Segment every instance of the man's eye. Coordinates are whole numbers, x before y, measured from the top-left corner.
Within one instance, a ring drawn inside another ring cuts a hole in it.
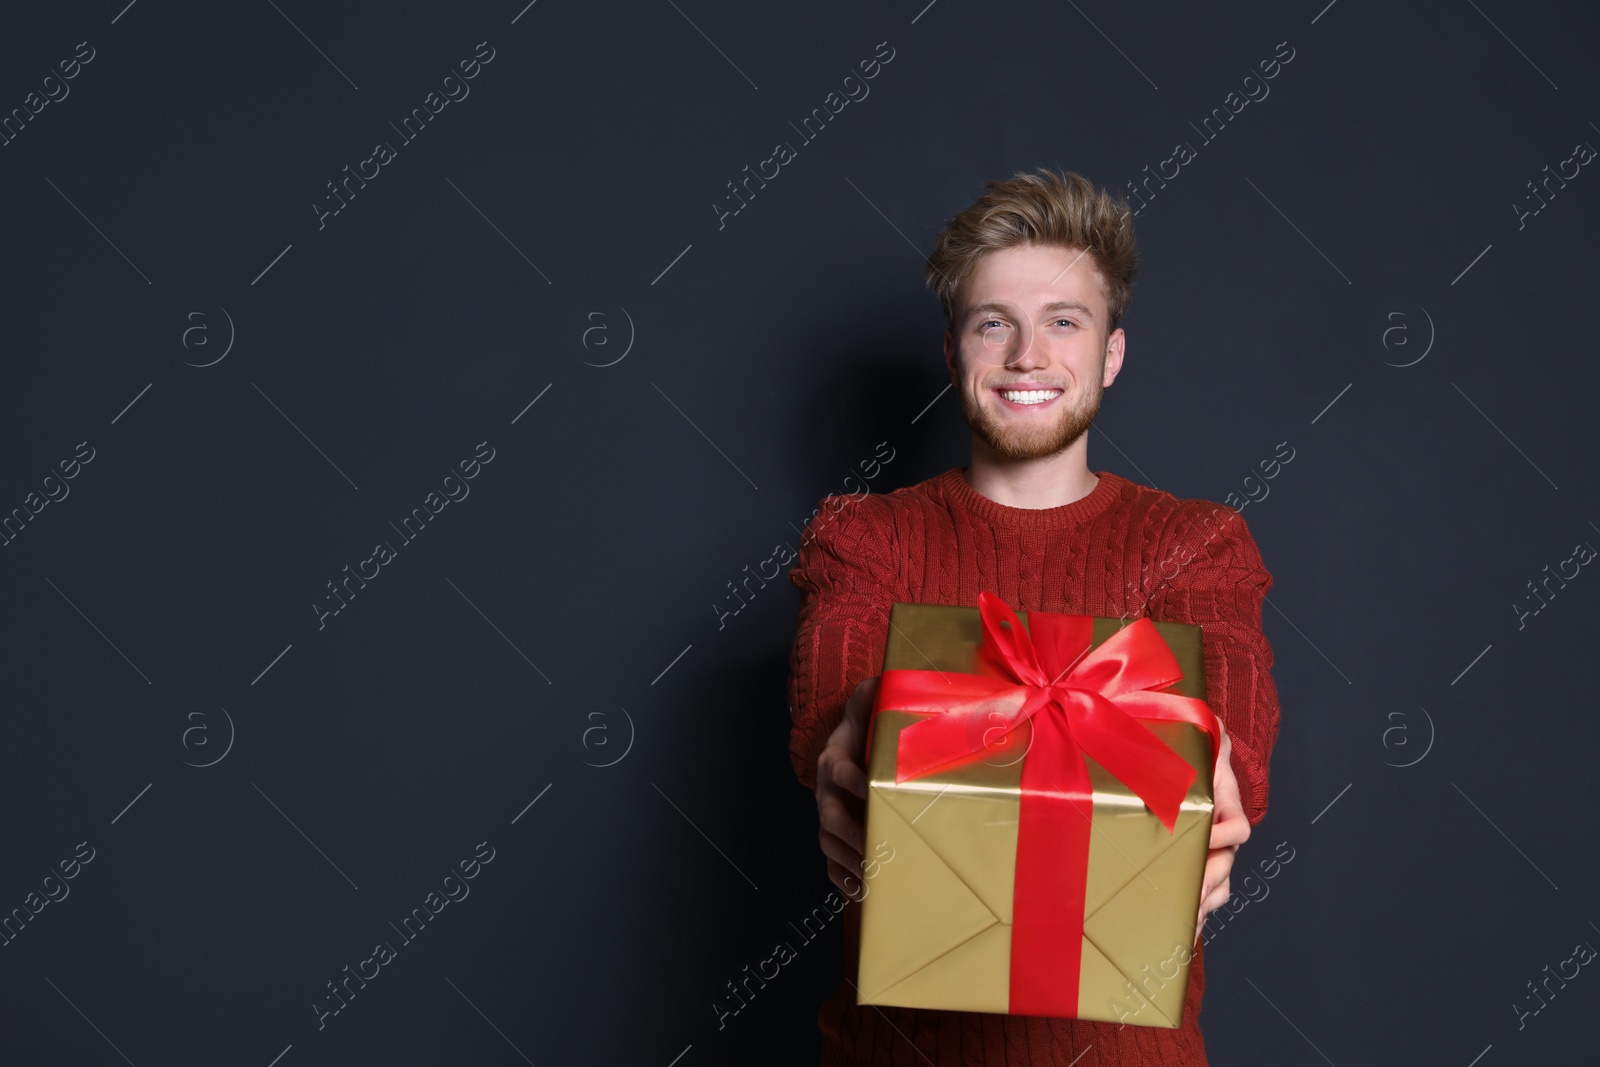
[[[1056,320],[1056,325],[1064,324],[1074,326],[1077,324],[1071,320],[1065,319],[1060,320]]]

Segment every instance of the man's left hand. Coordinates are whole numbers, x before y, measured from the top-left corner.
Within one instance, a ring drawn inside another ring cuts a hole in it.
[[[1210,834],[1209,851],[1204,871],[1201,905],[1196,924],[1196,945],[1207,915],[1227,902],[1231,894],[1229,878],[1236,851],[1250,836],[1250,826],[1242,806],[1238,784],[1230,763],[1231,742],[1219,717],[1218,724],[1221,740],[1213,776],[1213,823]]]

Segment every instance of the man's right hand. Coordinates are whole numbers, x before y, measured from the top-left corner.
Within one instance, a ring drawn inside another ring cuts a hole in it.
[[[851,900],[858,900],[865,894],[861,876],[864,846],[863,809],[867,794],[867,778],[864,770],[867,723],[877,688],[878,676],[872,676],[860,683],[847,701],[840,725],[833,731],[818,756],[815,791],[818,805],[820,846],[826,857],[830,880]],[[846,884],[847,878],[856,884],[853,890]]]

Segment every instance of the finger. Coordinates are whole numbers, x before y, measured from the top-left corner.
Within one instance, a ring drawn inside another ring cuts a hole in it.
[[[865,720],[876,697],[879,676],[871,676],[859,683],[847,701],[844,722],[861,722]]]
[[[868,781],[865,771],[851,759],[842,756],[830,763],[830,771],[833,783],[864,801],[867,797]]]
[[[828,863],[828,873],[830,879],[846,898],[858,902],[865,896],[865,887],[863,882],[849,869],[830,859]]]
[[[844,867],[848,871],[858,871],[862,869],[862,854],[836,835],[825,830],[819,830],[819,842],[824,855],[832,862]]]
[[[1208,912],[1226,903],[1231,896],[1231,854],[1226,851],[1208,857],[1205,869],[1201,903],[1203,911]]]
[[[1219,749],[1213,777],[1214,823],[1243,820],[1243,826],[1230,825],[1228,844],[1240,844],[1249,834],[1249,825],[1243,808],[1238,779],[1231,762],[1231,744],[1224,730],[1223,743]],[[1217,847],[1224,842],[1213,841],[1212,847]],[[1239,840],[1231,839],[1241,834]]]
[[[1223,764],[1216,775],[1214,785],[1213,821],[1211,847],[1242,844],[1249,836],[1251,827],[1241,802],[1236,778],[1229,765]]]
[[[853,691],[852,696],[857,699],[863,699],[869,704],[875,697],[880,675],[874,675],[863,679]]]
[[[1230,849],[1210,856],[1205,866],[1202,886],[1201,903],[1203,913],[1225,904],[1231,895],[1230,887],[1230,877],[1232,862]]]
[[[817,792],[819,800],[830,791],[847,791],[865,801],[867,784],[865,773],[846,745],[831,744],[819,754],[817,774]]]
[[[1219,810],[1215,815],[1210,834],[1209,848],[1213,849],[1226,848],[1236,848],[1247,841],[1251,832],[1248,820],[1242,813],[1223,811]]]
[[[1207,892],[1229,878],[1235,857],[1235,851],[1229,847],[1210,851],[1204,865],[1203,884]]]
[[[831,834],[850,846],[859,854],[863,850],[864,834],[862,825],[846,807],[841,798],[835,794],[824,796],[819,805],[819,823],[822,831]]]

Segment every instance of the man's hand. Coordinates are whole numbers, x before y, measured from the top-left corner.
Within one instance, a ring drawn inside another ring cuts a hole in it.
[[[832,733],[818,756],[815,792],[818,806],[820,846],[827,859],[829,879],[851,900],[858,900],[864,893],[861,877],[864,833],[861,813],[867,794],[867,778],[863,766],[868,716],[876,693],[878,676],[873,676],[860,683],[847,702],[841,723]],[[846,878],[857,882],[853,892],[846,884]]]
[[[1219,717],[1218,724],[1221,740],[1214,771],[1213,784],[1214,807],[1208,857],[1205,865],[1200,909],[1196,926],[1196,942],[1197,946],[1207,914],[1227,903],[1231,893],[1229,877],[1237,848],[1249,838],[1250,827],[1242,806],[1237,780],[1230,763],[1231,742]]]

